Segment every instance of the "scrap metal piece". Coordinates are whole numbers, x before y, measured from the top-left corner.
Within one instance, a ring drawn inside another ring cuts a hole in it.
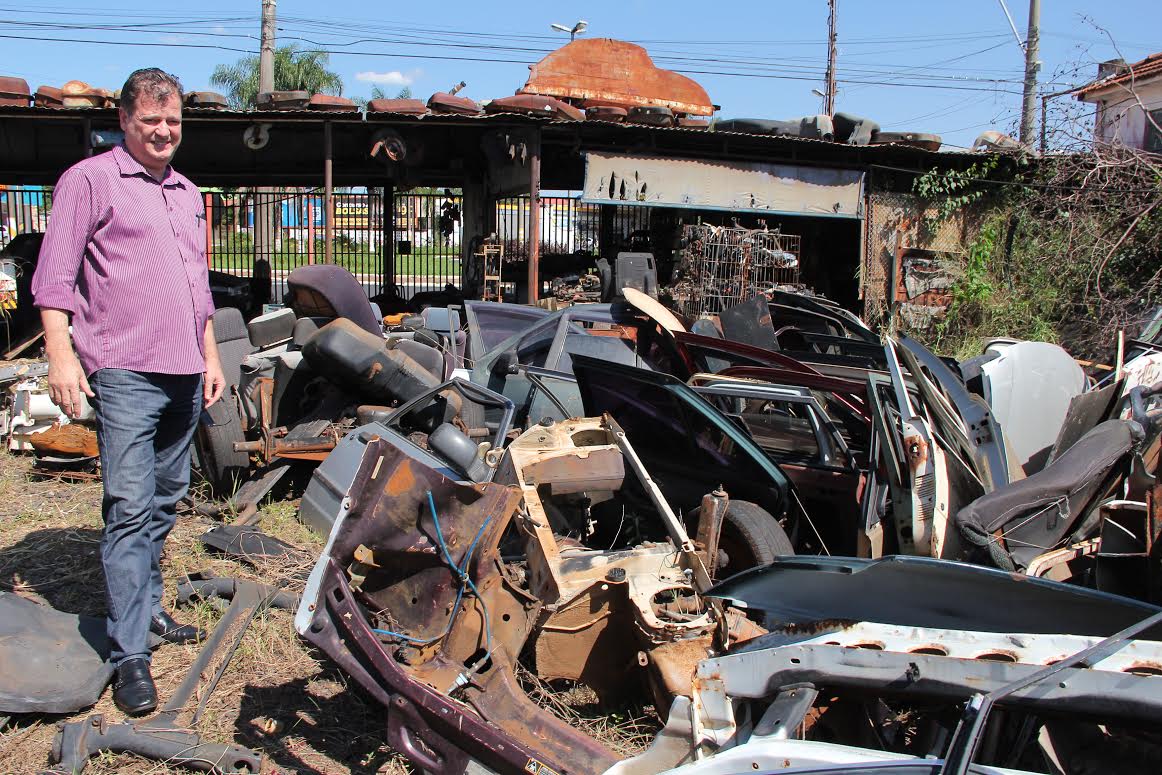
[[[781,558],[768,566],[741,573],[719,584],[709,594],[766,614],[768,629],[788,624],[802,624],[824,620],[874,621],[901,625],[1004,633],[1067,634],[1104,637],[1158,609],[1149,604],[1071,585],[1007,573],[997,569],[919,557],[892,556],[874,560],[832,557]],[[1162,640],[1162,630],[1148,633],[1146,637]]]
[[[199,541],[206,547],[251,564],[271,559],[305,558],[307,553],[251,526],[233,524],[229,525],[223,524],[215,526],[199,537]]]
[[[657,67],[644,48],[627,42],[600,38],[582,38],[561,47],[530,67],[529,79],[517,93],[547,95],[580,102],[582,106],[611,106],[629,109],[636,107],[668,107],[676,113],[704,116],[713,115],[714,106],[707,92],[692,79]]]
[[[45,771],[45,775],[79,775],[84,769],[89,758],[104,750],[114,753],[130,752],[155,761],[221,775],[228,775],[259,772],[262,760],[261,755],[240,746],[205,742],[194,732],[175,730],[145,732],[131,723],[107,723],[103,715],[94,715],[87,720],[64,723],[54,740],[50,759],[58,764]]]
[[[83,772],[89,758],[102,751],[132,752],[145,757],[222,775],[259,772],[263,764],[263,754],[240,746],[205,742],[192,729],[201,715],[220,678],[228,667],[254,617],[278,595],[278,589],[235,578],[233,582],[234,597],[229,608],[207,640],[182,682],[158,714],[142,722],[107,724],[101,715],[62,724],[54,741],[51,759],[55,766],[50,772],[77,774]],[[189,710],[188,705],[197,701],[185,729],[178,722],[179,716]]]
[[[695,587],[700,593],[709,590],[712,585],[710,575],[695,549],[693,541],[689,537],[681,520],[676,516],[656,483],[629,442],[624,431],[609,415],[604,415],[603,420],[613,432],[615,442],[638,477],[662,519],[672,540],[679,549],[684,567],[692,572]]]
[[[195,598],[212,601],[228,601],[233,599],[235,595],[237,579],[230,577],[219,577],[206,570],[202,572],[189,574],[177,584],[177,602],[183,605],[188,603]],[[296,609],[299,603],[299,597],[290,592],[278,591],[273,596],[268,598],[266,603],[269,607],[290,610]]]
[[[722,523],[729,505],[729,496],[720,488],[703,496],[702,503],[699,514],[695,544],[702,557],[708,573],[712,578],[715,574],[718,560],[718,546]]]
[[[587,735],[544,711],[527,697],[516,680],[514,662],[542,606],[510,578],[500,562],[498,545],[520,502],[520,493],[500,484],[461,484],[416,461],[385,439],[372,439],[324,552],[312,573],[295,621],[298,632],[329,655],[376,700],[393,712],[387,742],[430,772],[462,772],[467,756],[498,772],[518,771],[600,773],[617,758]],[[378,565],[356,598],[343,570],[361,544],[374,552]]]

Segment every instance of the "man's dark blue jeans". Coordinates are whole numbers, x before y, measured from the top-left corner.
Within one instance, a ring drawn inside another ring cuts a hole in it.
[[[190,476],[190,444],[202,407],[202,375],[173,375],[106,368],[96,371],[89,380],[93,391],[104,491],[102,510],[105,526],[101,548],[106,584],[111,661],[115,665],[134,657],[149,658],[148,633],[151,616],[160,612],[163,586],[159,563],[164,543],[176,520],[176,504],[186,495]]]

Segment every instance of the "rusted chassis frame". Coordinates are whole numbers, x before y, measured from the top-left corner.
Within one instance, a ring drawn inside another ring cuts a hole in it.
[[[455,775],[462,773],[471,757],[499,773],[522,773],[533,762],[543,774],[548,770],[563,774],[600,773],[616,762],[617,757],[581,733],[525,700],[527,739],[522,742],[496,724],[490,723],[455,701],[410,677],[384,650],[369,626],[347,583],[343,571],[332,561],[324,572],[319,595],[324,610],[316,609],[307,639],[325,651],[374,698],[388,709],[388,745],[428,772]],[[505,682],[496,689],[521,694],[506,655],[499,652],[492,655],[494,673],[504,672]]]
[[[328,654],[373,697],[388,709],[387,743],[421,768],[432,773],[462,773],[471,758],[500,773],[534,772],[540,775],[596,775],[618,761],[615,755],[588,736],[535,705],[519,687],[508,647],[521,626],[540,610],[534,601],[521,601],[500,569],[497,545],[514,512],[520,496],[502,485],[460,485],[411,460],[382,439],[370,443],[351,489],[352,502],[345,518],[332,537],[331,555],[323,567],[303,636]],[[445,633],[431,623],[431,609],[442,608],[457,587],[431,540],[421,537],[430,531],[426,494],[431,491],[449,553],[460,563],[477,536],[479,543],[467,572],[492,612],[493,646],[488,669],[473,673],[463,665],[473,650],[486,644],[476,601],[465,593],[460,614]],[[400,630],[429,642],[415,646],[384,643],[372,628],[342,565],[350,560],[359,545],[383,567],[383,573],[359,582],[375,589],[376,602],[396,614]],[[424,682],[441,686],[458,685],[462,702]],[[424,601],[420,606],[395,605],[397,596]]]

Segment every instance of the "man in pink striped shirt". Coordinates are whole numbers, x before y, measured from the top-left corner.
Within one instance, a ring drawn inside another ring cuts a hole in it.
[[[104,486],[102,556],[106,585],[111,659],[115,666],[114,701],[130,716],[148,712],[158,705],[147,642],[150,631],[173,643],[199,639],[197,627],[177,624],[161,607],[163,587],[159,564],[163,544],[175,521],[175,507],[189,489],[189,444],[202,410],[220,398],[225,384],[210,320],[213,314],[205,252],[205,211],[198,189],[169,165],[181,139],[182,87],[175,77],[152,67],[132,73],[122,89],[120,115],[125,144],[74,165],[62,175],[54,191],[52,211],[33,282],[33,294],[44,325],[51,397],[71,417],[80,414],[82,393],[90,397],[96,413]]]

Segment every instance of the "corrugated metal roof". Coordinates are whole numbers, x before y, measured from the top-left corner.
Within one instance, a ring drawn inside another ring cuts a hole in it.
[[[963,153],[961,149],[946,148],[933,152],[903,143],[879,143],[866,146],[854,146],[816,138],[736,132],[694,127],[661,127],[623,122],[596,121],[578,122],[565,119],[545,118],[515,113],[484,113],[477,115],[430,113],[420,116],[412,114],[383,112],[298,110],[241,111],[231,109],[197,108],[185,107],[184,112],[187,116],[201,119],[246,120],[255,122],[304,121],[366,122],[372,124],[380,120],[396,123],[418,123],[465,124],[483,122],[514,123],[537,125],[598,125],[602,128],[617,131],[672,133],[687,135],[738,137],[773,144],[807,144],[817,147],[838,147],[876,152],[876,149],[905,149],[915,154],[936,155],[943,153]],[[0,115],[38,115],[60,117],[69,114],[93,116],[112,116],[117,108],[88,108],[21,106],[0,107]]]
[[[1127,66],[1126,70],[1098,80],[1084,86],[1074,92],[1078,99],[1083,99],[1090,94],[1110,87],[1139,81],[1147,78],[1152,79],[1162,76],[1162,52],[1158,52],[1148,56],[1144,59]]]

